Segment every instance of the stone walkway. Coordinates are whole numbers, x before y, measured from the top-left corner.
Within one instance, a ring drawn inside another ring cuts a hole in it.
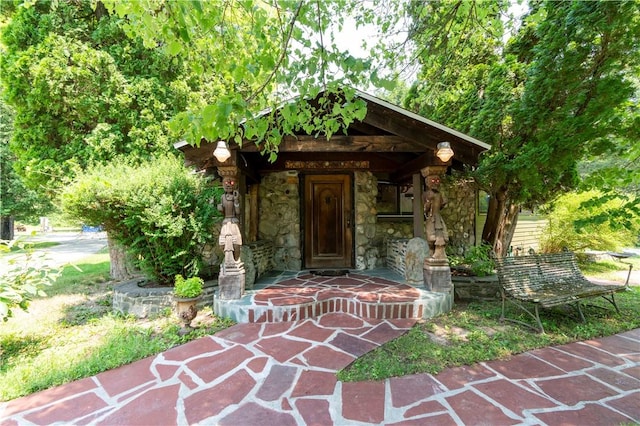
[[[512,425],[615,425],[640,422],[640,329],[601,339],[532,351],[504,361],[482,363],[474,366],[448,369],[437,375],[421,374],[372,382],[344,383],[337,381],[335,373],[366,352],[403,333],[414,324],[412,319],[365,320],[349,314],[329,313],[316,318],[293,322],[238,324],[213,336],[202,338],[141,361],[0,405],[0,424],[5,425],[94,424],[99,425],[332,425],[384,424],[421,425]]]

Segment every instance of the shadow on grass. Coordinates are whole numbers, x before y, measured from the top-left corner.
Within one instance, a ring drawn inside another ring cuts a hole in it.
[[[67,327],[77,326],[86,324],[92,321],[97,320],[109,314],[112,310],[112,297],[110,293],[108,294],[98,295],[94,297],[90,297],[86,300],[72,305],[65,306],[62,311],[64,315],[60,322],[62,326]]]
[[[26,336],[13,334],[8,334],[4,335],[0,335],[0,372],[4,372],[8,370],[14,365],[20,363],[21,359],[36,357],[46,348],[48,339],[44,337],[37,337],[29,335]]]

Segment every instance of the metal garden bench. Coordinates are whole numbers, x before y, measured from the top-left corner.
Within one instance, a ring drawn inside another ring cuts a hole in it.
[[[502,302],[502,312],[501,319],[516,322],[532,328],[536,328],[527,323],[505,317],[505,305],[507,300],[511,302],[529,314],[537,323],[537,330],[544,333],[544,329],[539,314],[539,307],[546,308],[563,305],[570,305],[576,308],[584,323],[585,319],[581,307],[581,300],[601,296],[611,303],[618,313],[619,311],[613,295],[617,292],[626,290],[624,285],[601,285],[593,283],[586,279],[578,267],[575,254],[571,252],[563,252],[550,254],[537,254],[496,259],[496,269],[501,286]],[[527,306],[533,305],[533,313]]]

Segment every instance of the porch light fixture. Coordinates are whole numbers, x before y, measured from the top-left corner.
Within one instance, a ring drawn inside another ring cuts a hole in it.
[[[227,145],[225,141],[219,140],[217,144],[216,148],[213,153],[214,157],[220,162],[225,162],[229,157],[230,159],[231,154]]]
[[[443,162],[448,162],[454,155],[454,151],[452,150],[449,142],[441,142],[437,144],[437,149],[436,156]]]

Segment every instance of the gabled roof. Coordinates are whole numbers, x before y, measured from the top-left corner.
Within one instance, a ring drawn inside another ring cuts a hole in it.
[[[356,96],[367,102],[367,113],[363,121],[352,123],[347,130],[347,135],[341,134],[334,135],[328,140],[323,135],[316,137],[304,134],[284,137],[279,146],[278,158],[275,163],[269,163],[266,157],[260,155],[260,147],[248,140],[240,147],[231,143],[231,149],[237,149],[242,155],[245,167],[257,173],[278,170],[290,169],[290,164],[303,164],[310,161],[316,162],[323,161],[329,164],[336,161],[347,162],[366,161],[369,171],[387,175],[388,179],[399,182],[410,178],[412,174],[427,166],[445,164],[435,157],[438,142],[448,141],[455,153],[452,162],[453,168],[460,168],[464,165],[474,165],[478,163],[480,153],[490,149],[489,145],[469,136],[361,91],[356,91]],[[216,143],[203,142],[199,148],[176,144],[176,148],[181,149],[189,161],[207,167],[204,163],[211,158]]]

